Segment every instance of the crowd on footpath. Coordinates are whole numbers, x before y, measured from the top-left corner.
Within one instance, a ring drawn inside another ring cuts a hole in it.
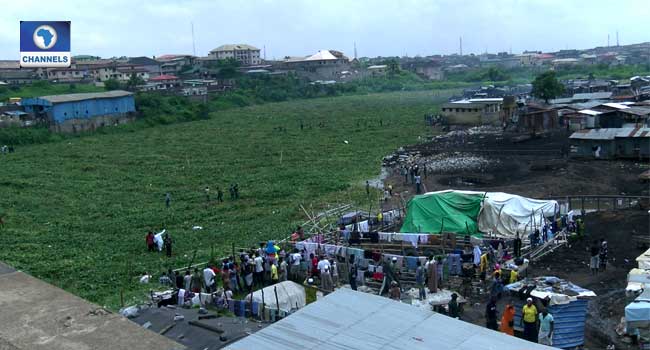
[[[585,213],[583,211],[581,216],[574,219],[573,211],[566,215],[562,215],[557,217],[552,220],[544,219],[544,221],[541,225],[541,230],[537,228],[529,234],[529,239],[533,248],[544,244],[549,241],[559,232],[564,229],[569,234],[575,234],[576,238],[579,240],[584,237],[585,227],[585,223],[583,219]]]
[[[247,251],[241,250],[238,257],[231,256],[217,263],[211,263],[203,269],[186,270],[184,275],[171,270],[162,273],[159,279],[161,284],[196,293],[214,293],[220,286],[226,299],[232,299],[233,293],[245,294],[283,281],[292,280],[305,286],[307,303],[315,301],[317,291],[328,293],[347,283],[353,291],[363,284],[370,268],[374,269],[373,277],[381,271],[379,295],[385,295],[397,301],[401,300],[404,289],[401,283],[401,275],[409,258],[415,258],[415,279],[419,300],[426,300],[428,294],[437,293],[445,281],[445,277],[452,273],[467,278],[463,282],[463,295],[470,295],[471,286],[464,282],[478,276],[488,297],[485,313],[486,327],[514,336],[514,322],[515,308],[511,299],[506,305],[502,313],[500,325],[497,301],[505,296],[505,285],[519,281],[519,267],[525,263],[521,251],[523,242],[518,232],[513,240],[495,239],[483,239],[484,246],[473,245],[469,235],[464,236],[462,251],[441,256],[415,257],[406,256],[400,257],[375,251],[370,252],[354,247],[359,243],[353,232],[358,230],[354,224],[352,233],[346,225],[341,225],[335,236],[337,241],[342,241],[343,246],[322,244],[323,235],[315,235],[306,240],[304,230],[299,226],[291,233],[290,240],[293,246],[287,250],[269,241]],[[542,344],[552,345],[554,325],[553,317],[543,305],[533,303],[533,298],[527,298],[522,310],[521,326],[524,339]],[[540,232],[546,234],[560,230],[574,231],[582,238],[584,234],[584,221],[580,218],[574,221],[571,217],[565,216],[553,221],[545,223]],[[607,242],[602,240],[591,247],[591,269],[605,268],[607,261]],[[462,307],[458,302],[459,295],[453,292],[446,311],[449,316],[460,319],[462,315]],[[441,235],[440,239],[456,247],[456,235]],[[165,234],[162,246],[171,253],[171,236]],[[147,236],[147,245],[152,251],[152,237],[163,235],[164,231],[154,236],[150,231]],[[461,264],[461,259],[470,261],[471,271]],[[347,248],[346,253],[341,254],[341,248]],[[540,236],[538,244],[544,241]],[[537,243],[531,240],[531,246]]]
[[[412,164],[414,165],[402,165],[399,169],[400,175],[404,177],[404,185],[408,184],[410,179],[411,185],[415,186],[416,194],[422,194],[423,192],[422,175],[426,179],[428,175],[428,169],[426,165]]]

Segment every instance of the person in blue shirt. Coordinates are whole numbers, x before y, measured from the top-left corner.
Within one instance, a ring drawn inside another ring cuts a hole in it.
[[[554,327],[554,320],[552,315],[548,313],[548,309],[544,309],[539,315],[538,320],[539,326],[538,339],[538,343],[551,346],[552,342]]]

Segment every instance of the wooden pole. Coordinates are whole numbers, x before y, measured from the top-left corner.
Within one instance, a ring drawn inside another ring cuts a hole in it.
[[[276,308],[279,316],[280,311],[279,302],[279,300],[277,292],[277,286],[274,286],[274,291],[276,303]]]

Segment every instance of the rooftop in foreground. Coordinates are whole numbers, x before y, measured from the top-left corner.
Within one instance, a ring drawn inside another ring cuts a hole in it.
[[[23,350],[60,350],[115,349],[146,350],[154,349],[167,350],[181,350],[185,347],[151,331],[147,330],[117,314],[111,313],[98,306],[86,301],[52,285],[0,263],[0,326],[0,349]]]
[[[473,350],[477,349],[520,350],[549,350],[553,348],[532,343],[440,314],[382,297],[346,289],[340,289],[316,302],[308,305],[286,318],[225,348],[231,350],[265,349],[272,343],[289,350],[319,349],[345,349],[356,350],[403,349]]]

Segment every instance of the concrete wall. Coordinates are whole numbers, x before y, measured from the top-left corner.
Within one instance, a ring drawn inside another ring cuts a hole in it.
[[[123,114],[99,116],[92,118],[78,118],[68,119],[61,123],[52,124],[49,129],[54,132],[67,133],[76,133],[86,131],[93,131],[99,127],[114,126],[127,123],[135,120],[135,113],[125,113]]]

